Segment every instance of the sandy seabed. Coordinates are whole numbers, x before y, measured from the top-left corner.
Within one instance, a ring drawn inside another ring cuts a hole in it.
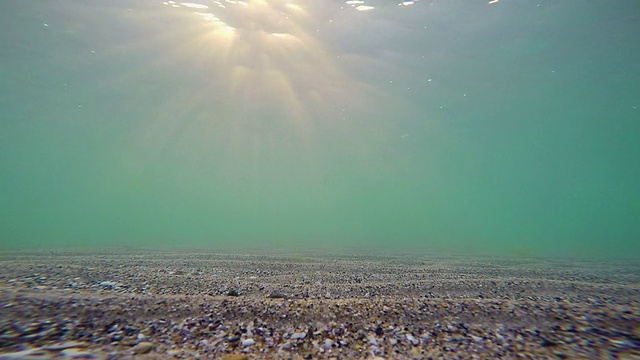
[[[0,253],[0,359],[317,359],[640,359],[640,261],[596,261],[551,259],[418,255],[370,255],[303,252],[292,254],[257,254],[207,251],[52,251]]]

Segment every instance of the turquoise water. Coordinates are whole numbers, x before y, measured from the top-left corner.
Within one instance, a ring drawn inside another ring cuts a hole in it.
[[[202,247],[349,248],[506,255],[640,257],[640,4],[636,0],[604,1],[422,1],[403,3],[367,0],[363,2],[261,0],[179,3],[156,1],[6,1],[0,16],[0,249],[83,247]]]

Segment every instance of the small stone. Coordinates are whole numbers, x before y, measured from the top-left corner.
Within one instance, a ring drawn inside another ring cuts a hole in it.
[[[621,348],[632,348],[634,344],[631,342],[625,339],[608,339],[609,343],[611,343],[614,347]]]
[[[470,335],[473,340],[477,343],[479,343],[483,342],[484,339],[481,337],[476,336],[472,335]]]
[[[562,352],[560,351],[553,351],[554,356],[559,359],[568,359],[568,356]]]
[[[174,357],[179,357],[181,350],[169,350],[165,353],[168,355]]]
[[[149,342],[140,342],[140,343],[136,345],[133,349],[133,353],[137,355],[138,354],[145,354],[150,352],[153,348],[153,344]]]
[[[246,339],[242,341],[242,345],[245,346],[250,346],[255,344],[255,342],[251,337],[250,339]]]
[[[71,348],[78,348],[85,347],[88,345],[87,344],[79,342],[73,341],[69,341],[67,342],[54,344],[43,347],[43,349],[50,351],[59,351]]]
[[[60,352],[60,353],[64,358],[69,359],[92,359],[96,357],[95,355],[89,352],[82,350],[78,348],[68,348]]]
[[[384,333],[384,331],[381,326],[378,326],[375,330],[376,335],[378,336],[382,336]]]
[[[420,343],[420,340],[416,339],[412,334],[408,333],[406,335],[407,340],[413,345],[416,346]]]
[[[111,281],[104,281],[99,283],[100,286],[106,289],[113,289],[116,285],[116,283]]]
[[[237,290],[234,289],[230,289],[227,294],[227,296],[231,296],[236,297],[240,295]]]
[[[331,349],[334,343],[331,339],[326,339],[324,343],[324,349],[328,350]]]
[[[291,339],[294,340],[300,340],[305,338],[306,337],[306,333],[302,332],[296,332],[291,335]]]
[[[558,345],[559,344],[551,340],[546,339],[542,339],[540,346],[545,347],[549,347]]]

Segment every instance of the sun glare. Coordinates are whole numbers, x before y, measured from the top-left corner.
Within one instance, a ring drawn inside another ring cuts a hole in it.
[[[142,116],[132,114],[132,130],[127,134],[129,147],[142,159],[153,157],[160,159],[170,158],[191,169],[216,169],[217,174],[233,173],[240,164],[248,168],[266,166],[292,154],[305,161],[326,151],[327,138],[348,139],[350,143],[359,144],[372,137],[383,139],[385,131],[367,126],[367,120],[380,114],[380,104],[401,104],[394,107],[401,108],[405,103],[403,98],[394,98],[363,75],[380,68],[383,61],[345,46],[341,38],[362,36],[363,31],[353,32],[354,27],[372,22],[377,13],[356,8],[370,0],[327,3],[310,0],[194,0],[190,2],[160,1],[155,9],[119,9],[118,17],[129,30],[129,37],[113,43],[100,54],[105,62],[132,59],[117,75],[96,85],[96,92],[115,92],[135,84],[144,84],[144,96],[131,102],[146,101],[149,106]],[[358,146],[358,153],[365,157],[368,147]]]
[[[229,94],[234,100],[241,101],[246,113],[263,114],[262,107],[268,104],[270,108],[279,108],[294,125],[309,130],[314,126],[309,121],[310,110],[327,107],[327,102],[346,97],[346,91],[357,91],[353,88],[354,82],[345,75],[334,61],[336,57],[317,37],[317,22],[305,7],[295,2],[278,0],[252,0],[248,1],[220,0],[210,6],[194,3],[166,3],[178,6],[176,10],[193,12],[194,17],[209,25],[193,36],[193,44],[209,44],[212,50],[207,53],[212,63],[219,64],[220,71],[226,74],[224,81]],[[214,86],[225,86],[218,81]]]
[[[204,159],[215,148],[223,152],[247,155],[268,153],[270,148],[284,148],[283,141],[291,148],[314,150],[325,134],[333,129],[341,129],[356,139],[360,123],[353,118],[367,112],[384,96],[379,90],[353,76],[345,65],[346,60],[352,67],[359,57],[346,54],[324,34],[338,31],[336,19],[352,16],[369,17],[356,8],[361,2],[332,7],[315,2],[299,0],[217,0],[202,2],[187,2],[165,1],[153,12],[125,12],[122,16],[128,16],[147,35],[135,37],[115,48],[113,56],[135,53],[146,56],[140,67],[132,67],[123,72],[121,78],[111,79],[109,86],[116,89],[138,79],[158,78],[159,84],[171,86],[170,94],[158,101],[156,112],[130,137],[144,149],[155,148],[160,152],[188,152],[189,159]]]

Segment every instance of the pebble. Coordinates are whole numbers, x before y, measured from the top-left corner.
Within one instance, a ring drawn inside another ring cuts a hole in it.
[[[305,338],[306,337],[306,333],[302,332],[296,332],[291,335],[291,339],[294,340],[301,340]]]
[[[326,339],[324,343],[324,349],[328,350],[331,349],[334,343],[331,339]]]
[[[133,349],[133,353],[137,355],[140,354],[145,354],[150,352],[153,348],[153,344],[150,342],[141,342],[134,346]]]
[[[100,286],[107,289],[113,289],[117,284],[115,282],[109,281],[103,281],[99,283]]]
[[[481,337],[476,336],[472,335],[471,334],[471,338],[477,343],[480,343],[484,341],[485,340]]]
[[[62,350],[60,353],[64,358],[71,359],[92,359],[96,357],[96,355],[78,348],[67,348],[69,349]]]
[[[53,344],[43,347],[44,350],[53,351],[59,351],[71,348],[78,348],[87,347],[87,345],[88,344],[74,341],[68,341],[68,342]]]
[[[251,337],[250,339],[246,339],[242,341],[242,345],[245,346],[250,346],[255,344],[255,342]]]
[[[417,346],[420,342],[420,340],[416,339],[412,334],[408,333],[406,334],[406,338],[412,345]]]

